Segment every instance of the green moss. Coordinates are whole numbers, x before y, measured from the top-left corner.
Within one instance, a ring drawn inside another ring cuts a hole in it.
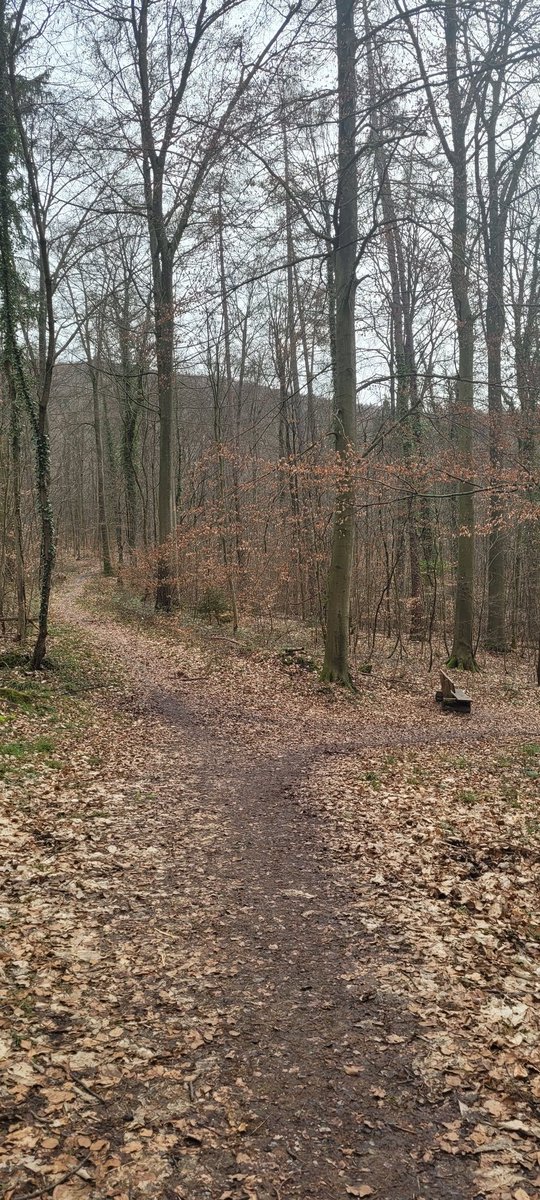
[[[17,681],[16,686],[6,685],[0,687],[0,700],[7,704],[10,708],[21,709],[25,712],[30,712],[34,709],[39,712],[47,710],[50,706],[50,698],[46,688],[42,687],[40,683],[29,680]]]

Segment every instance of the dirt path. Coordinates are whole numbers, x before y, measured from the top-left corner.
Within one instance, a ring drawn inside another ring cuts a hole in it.
[[[185,667],[164,660],[159,644],[89,614],[80,603],[81,580],[63,595],[61,614],[121,665],[133,688],[127,707],[138,727],[133,783],[127,779],[121,806],[110,803],[92,852],[99,860],[98,878],[81,908],[100,941],[99,996],[91,999],[105,1028],[118,1023],[136,1044],[134,1062],[116,1083],[114,1070],[93,1085],[109,1088],[107,1104],[89,1110],[93,1136],[130,1146],[127,1163],[115,1160],[97,1194],[155,1198],[313,1200],[372,1195],[379,1200],[462,1200],[479,1194],[466,1161],[441,1152],[439,1142],[457,1114],[457,1099],[451,1088],[433,1095],[415,1070],[411,1049],[423,1035],[390,987],[382,991],[365,963],[376,954],[390,976],[396,950],[355,922],[357,892],[328,847],[324,826],[298,786],[306,769],[318,760],[349,749],[357,742],[356,718],[325,716],[287,703],[282,714],[264,691],[248,710],[230,694],[226,704],[218,679],[189,676]],[[398,719],[393,727],[363,727],[361,745],[404,745],[409,740],[478,740],[478,731],[459,723],[416,732]]]

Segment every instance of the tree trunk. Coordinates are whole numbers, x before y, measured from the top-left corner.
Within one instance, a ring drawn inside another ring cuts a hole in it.
[[[354,465],[350,458],[356,442],[356,358],[355,325],[356,259],[358,231],[357,208],[355,29],[354,24],[354,0],[336,0],[336,23],[339,113],[338,152],[338,184],[336,205],[337,225],[335,245],[335,349],[336,383],[334,402],[334,436],[341,472],[336,494],[331,557],[328,581],[325,650],[322,679],[352,685],[349,662],[349,625],[355,518]]]
[[[54,310],[53,305],[54,285],[50,267],[46,220],[40,196],[37,168],[33,156],[32,145],[27,136],[20,104],[13,48],[9,64],[9,78],[13,111],[27,176],[33,220],[38,244],[40,282],[38,403],[37,408],[26,377],[22,357],[16,343],[15,324],[13,330],[15,352],[13,362],[16,375],[16,384],[24,401],[32,426],[35,450],[38,503],[41,530],[40,587],[40,601],[38,619],[38,633],[32,656],[32,669],[40,670],[45,658],[48,630],[48,620],[55,553],[54,525],[50,491],[50,450],[48,424],[48,410],[56,351]]]
[[[38,481],[38,502],[41,521],[41,554],[40,599],[38,622],[38,633],[32,657],[32,668],[37,671],[42,667],[45,657],[48,632],[48,619],[55,552],[53,514],[50,498],[50,460],[47,413],[49,390],[40,396],[36,440],[37,477]]]
[[[462,108],[457,57],[457,21],[456,0],[446,0],[445,19],[447,46],[448,95],[453,135],[453,212],[451,278],[458,342],[458,374],[456,385],[458,444],[461,460],[468,477],[472,463],[472,438],[474,343],[473,318],[470,305],[467,257],[468,209],[466,122]],[[449,664],[452,668],[475,670],[473,643],[474,533],[474,510],[473,481],[466,476],[458,483],[458,548],[453,641]]]
[[[414,335],[404,249],[396,214],[389,170],[390,164],[384,143],[384,129],[376,114],[379,102],[372,43],[369,37],[366,44],[369,89],[372,117],[374,155],[384,220],[384,229],[391,286],[391,309],[392,333],[397,381],[396,414],[400,422],[402,455],[406,468],[412,463],[412,435],[411,406],[415,412],[418,399],[414,346]],[[421,640],[425,625],[418,534],[416,529],[414,497],[401,499],[398,515],[401,524],[407,524],[409,543],[410,589],[410,635],[412,640]],[[363,4],[366,36],[370,30],[367,0]]]
[[[156,599],[156,609],[168,612],[172,610],[176,597],[176,590],[171,541],[174,528],[173,509],[173,367],[174,361],[173,270],[172,257],[162,254],[159,278],[154,277],[155,295],[155,327],[158,395],[160,429],[159,436],[158,523],[159,548]]]
[[[519,457],[530,482],[524,493],[531,504],[537,506],[539,502],[538,475],[538,388],[537,384],[538,362],[538,327],[537,316],[540,298],[540,228],[534,233],[530,281],[527,280],[527,259],[523,265],[517,295],[514,299],[514,332],[515,366],[518,396],[521,410],[521,427],[519,439]],[[527,618],[527,632],[530,645],[536,646],[540,628],[540,532],[538,520],[526,520],[520,532],[524,550],[521,556],[524,600]]]
[[[97,488],[99,537],[101,550],[103,574],[108,577],[113,574],[112,567],[106,505],[102,432],[101,421],[101,409],[99,389],[99,377],[98,368],[93,368],[92,376],[93,415],[97,466]]]
[[[500,485],[496,478],[501,466],[502,432],[502,387],[501,364],[505,317],[504,276],[504,256],[506,225],[506,214],[500,210],[495,152],[495,122],[493,118],[490,124],[487,153],[489,194],[486,238],[487,280],[486,322],[485,327],[488,371],[489,445],[491,477],[489,545],[488,558],[488,606],[486,646],[497,653],[506,650],[505,539],[502,529],[503,518]]]
[[[115,536],[118,566],[122,566],[124,561],[123,532],[122,527],[121,495],[118,479],[118,467],[117,454],[113,439],[107,405],[104,397],[103,404],[104,428],[110,486],[109,494],[114,512]]]
[[[7,355],[4,364],[10,401],[12,466],[13,478],[13,508],[15,551],[16,590],[17,596],[17,641],[22,646],[26,644],[27,622],[27,613],[22,515],[21,508],[21,449],[20,440],[21,436],[20,413],[15,383]]]
[[[503,266],[504,233],[501,246],[497,246],[488,270],[488,295],[486,311],[486,332],[488,371],[489,431],[489,452],[491,472],[490,521],[488,563],[488,605],[486,646],[494,652],[504,652],[506,648],[505,610],[506,606],[505,536],[502,530],[503,515],[500,488],[496,478],[501,466],[502,404],[501,358],[504,327]]]
[[[31,425],[34,444],[41,540],[40,601],[38,621],[38,633],[32,657],[33,670],[41,669],[45,656],[48,628],[48,617],[55,548],[52,510],[50,499],[50,469],[47,412],[55,355],[55,332],[53,308],[53,286],[48,255],[48,247],[38,185],[37,174],[20,109],[13,48],[11,42],[8,51],[5,6],[4,0],[0,0],[0,262],[5,354],[8,360],[17,401],[26,409]],[[15,129],[28,180],[32,213],[38,241],[40,279],[39,364],[39,399],[37,405],[31,391],[17,337],[18,317],[18,280],[13,255],[10,222],[13,202],[10,187],[10,147]]]
[[[234,442],[231,466],[234,513],[234,542],[237,566],[241,573],[244,563],[239,477],[240,463],[240,431],[242,404],[242,391],[245,351],[245,340],[247,336],[247,317],[243,328],[242,345],[241,378],[237,387],[233,382],[229,306],[225,265],[223,199],[223,179],[220,178],[218,189],[218,248],[225,365],[226,401],[229,435]],[[235,627],[233,632],[237,631],[237,608],[236,589],[230,561],[228,567],[228,576]],[[220,472],[223,472],[223,489],[225,468],[220,434],[219,454]],[[225,490],[223,490],[223,502],[225,499]]]

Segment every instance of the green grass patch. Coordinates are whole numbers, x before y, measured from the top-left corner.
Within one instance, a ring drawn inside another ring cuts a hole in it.
[[[53,740],[45,736],[34,739],[22,739],[15,741],[0,743],[0,755],[20,759],[36,753],[51,753],[54,749],[54,745]]]
[[[21,738],[0,742],[0,778],[6,779],[21,771],[26,777],[38,775],[43,765],[49,765],[51,760],[46,759],[44,764],[40,756],[51,754],[55,747],[52,738],[44,736]]]
[[[30,656],[27,652],[19,650],[5,650],[0,656],[0,670],[5,670],[24,669],[29,667],[30,660]]]
[[[522,754],[527,757],[532,758],[540,756],[540,744],[536,743],[530,743],[522,745],[521,750]]]
[[[456,800],[460,803],[466,806],[471,807],[480,802],[480,798],[472,789],[464,789],[457,793]]]
[[[77,630],[56,625],[51,631],[46,669],[38,673],[32,672],[28,661],[20,653],[4,654],[0,661],[0,778],[12,783],[41,777],[44,773],[63,769],[65,749],[74,739],[78,742],[93,719],[92,707],[88,704],[89,694],[99,692],[116,682],[109,665],[95,654]]]
[[[108,665],[93,652],[86,641],[82,641],[78,631],[60,626],[53,629],[50,643],[48,681],[51,687],[61,696],[76,697],[110,686],[115,680],[114,674]]]
[[[74,629],[56,626],[51,629],[45,669],[38,674],[31,671],[28,657],[18,652],[7,652],[0,656],[0,705],[11,711],[4,713],[8,720],[19,712],[30,715],[34,712],[44,712],[58,706],[65,697],[83,696],[87,693],[110,685],[113,681],[112,671],[92,651]]]
[[[135,624],[140,627],[142,622],[146,627],[151,627],[156,624],[157,617],[153,596],[142,597],[131,592],[127,587],[118,585],[113,589],[107,587],[106,591],[103,590],[102,580],[90,582],[85,589],[85,596],[90,602],[93,608],[99,611],[109,613],[122,622],[129,625]]]

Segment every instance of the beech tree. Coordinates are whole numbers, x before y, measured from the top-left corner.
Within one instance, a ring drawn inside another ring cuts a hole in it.
[[[336,0],[336,44],[339,112],[338,137],[338,169],[335,212],[335,380],[334,411],[333,421],[335,446],[342,468],[336,496],[327,596],[325,650],[322,679],[350,686],[352,682],[349,661],[349,635],[350,599],[355,527],[355,491],[351,460],[356,442],[356,359],[355,310],[358,227],[357,157],[356,148],[357,97],[356,74],[356,38],[354,18],[354,0]]]
[[[449,665],[467,670],[475,669],[473,644],[474,534],[474,492],[472,476],[472,417],[474,401],[474,318],[470,295],[470,241],[468,131],[473,112],[477,72],[474,68],[468,73],[464,66],[467,61],[467,30],[472,11],[461,6],[458,0],[445,0],[443,11],[445,47],[445,84],[447,95],[449,130],[444,124],[420,38],[409,10],[394,0],[398,12],[404,23],[414,50],[434,130],[451,168],[452,196],[451,285],[455,311],[458,364],[455,385],[459,453],[464,474],[459,483],[458,504],[458,552],[453,642]]]

